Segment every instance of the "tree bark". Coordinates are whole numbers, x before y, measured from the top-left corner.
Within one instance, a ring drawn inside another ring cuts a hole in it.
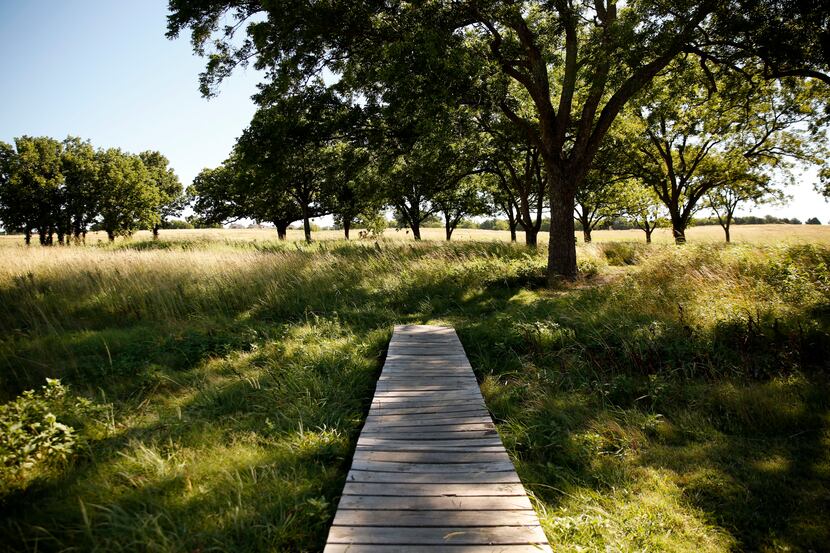
[[[649,230],[647,229],[645,230],[646,238],[646,243],[649,244],[652,242],[652,234],[653,230]]]
[[[347,217],[343,217],[343,228],[344,232],[345,240],[349,240],[350,238],[350,232],[351,220],[346,218]]]
[[[675,241],[676,245],[682,245],[686,243],[685,230],[685,226],[681,225],[673,225],[673,234]]]
[[[115,238],[115,236],[114,231],[110,230],[106,230],[109,242],[114,242]]]
[[[31,229],[27,228],[24,232],[24,237],[25,245],[28,246],[31,244],[31,240],[32,234]]]
[[[304,234],[305,240],[308,244],[312,242],[310,218],[308,214],[308,211],[304,209],[303,222]]]
[[[278,239],[282,241],[286,240],[289,223],[285,222],[274,222],[275,226],[277,230],[278,235]]]
[[[725,239],[726,243],[730,243],[731,242],[730,231],[730,225],[728,224],[723,226],[723,227],[725,234]]]
[[[510,237],[510,241],[513,243],[517,242],[517,233],[516,231],[517,223],[513,222],[515,223],[509,223]]]
[[[159,232],[160,226],[159,224],[154,224],[152,230],[153,241],[154,240],[158,240],[159,236]]]
[[[538,241],[538,230],[533,226],[527,226],[525,229],[525,237],[526,245],[533,248],[537,247]]]
[[[554,178],[554,172],[550,170],[551,180],[549,192],[550,196],[551,219],[550,236],[548,251],[548,284],[554,286],[560,278],[571,280],[576,279],[577,273],[574,214],[576,186],[560,176],[558,180]]]
[[[446,222],[445,223],[445,231],[446,241],[451,241],[451,237],[454,230],[454,228],[448,221]]]
[[[590,227],[583,224],[583,235],[584,243],[591,243],[592,240],[591,235],[591,229]]]
[[[420,241],[421,239],[420,226],[420,222],[414,219],[411,223],[411,229],[413,232],[413,236],[415,240]]]

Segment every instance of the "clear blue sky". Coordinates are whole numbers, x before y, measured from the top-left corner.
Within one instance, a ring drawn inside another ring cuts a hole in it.
[[[62,138],[70,134],[91,140],[96,147],[120,147],[133,153],[152,148],[166,155],[186,187],[203,167],[219,165],[227,156],[235,140],[253,116],[254,105],[250,98],[260,77],[253,69],[238,72],[222,86],[220,97],[205,101],[198,92],[198,76],[205,62],[192,53],[187,35],[173,41],[165,39],[167,0],[0,0],[0,139],[7,142],[23,134]]]
[[[187,35],[173,41],[165,39],[167,0],[0,0],[0,139],[7,142],[23,134],[62,138],[70,134],[91,140],[96,147],[120,147],[133,153],[152,148],[167,156],[186,187],[203,167],[214,167],[223,161],[255,110],[251,96],[260,77],[253,69],[238,72],[222,85],[220,96],[209,101],[199,96],[197,79],[205,61],[192,54]],[[830,222],[830,206],[813,189],[816,173],[810,170],[787,192],[795,197],[788,206],[756,208],[753,213],[805,218],[817,216],[825,223]]]

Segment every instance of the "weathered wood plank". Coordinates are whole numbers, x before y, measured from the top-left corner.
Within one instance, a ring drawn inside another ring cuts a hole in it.
[[[551,553],[552,549],[546,544],[510,545],[505,544],[497,545],[406,545],[404,550],[401,546],[393,545],[361,544],[327,544],[323,553],[448,553]]]
[[[470,408],[471,409],[447,412],[421,413],[389,414],[379,411],[372,413],[367,417],[366,422],[378,422],[389,423],[413,421],[427,421],[438,420],[461,419],[475,417],[491,420],[488,412],[482,409]]]
[[[480,511],[439,511],[435,510],[419,511],[394,510],[382,511],[382,514],[375,510],[354,510],[342,509],[337,512],[333,524],[337,526],[380,526],[403,527],[470,527],[505,526],[538,526],[538,520],[533,510]]]
[[[486,484],[477,482],[456,484],[398,483],[363,483],[347,481],[343,491],[343,495],[398,496],[402,497],[415,496],[521,496],[525,494],[522,484]]]
[[[431,431],[417,432],[402,432],[366,433],[366,437],[384,437],[392,439],[402,439],[416,441],[451,440],[476,439],[490,437],[499,437],[495,429],[489,430],[452,431],[442,432]]]
[[[512,471],[494,472],[437,473],[433,472],[425,473],[410,473],[384,472],[351,470],[346,482],[407,483],[459,484],[480,483],[521,483],[516,473]]]
[[[513,471],[515,470],[511,462],[491,462],[449,463],[450,464],[430,463],[396,462],[383,462],[355,459],[352,464],[353,470],[365,470],[407,473],[411,472],[416,473],[434,472],[447,473],[490,472]]]
[[[413,496],[407,497],[385,496],[359,496],[346,495],[341,498],[338,509],[404,510],[439,510],[456,511],[467,510],[478,511],[501,510],[525,510],[532,509],[529,499],[525,496],[469,497],[461,496]]]
[[[368,415],[360,435],[325,551],[331,553],[377,553],[384,552],[465,553],[550,551],[534,511],[485,406],[474,373],[454,330],[442,327],[396,326]]]
[[[455,447],[470,448],[496,446],[503,447],[500,439],[496,436],[486,438],[482,438],[462,440],[424,440],[416,442],[409,440],[370,436],[360,436],[356,447],[368,447],[389,445],[430,448],[431,447]]]
[[[434,544],[441,545],[454,543],[463,544],[520,544],[547,543],[545,535],[539,526],[466,527],[423,527],[419,528],[401,527],[395,528],[375,527],[332,526],[328,540],[333,543],[386,544],[404,545],[409,544]]]

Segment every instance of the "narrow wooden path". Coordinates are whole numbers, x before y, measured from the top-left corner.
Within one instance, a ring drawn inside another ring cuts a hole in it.
[[[368,417],[357,444],[355,455],[326,545],[325,553],[378,553],[382,552],[465,553],[494,552],[515,553],[551,551],[536,515],[489,416],[473,372],[454,329],[434,326],[397,326],[394,332]]]

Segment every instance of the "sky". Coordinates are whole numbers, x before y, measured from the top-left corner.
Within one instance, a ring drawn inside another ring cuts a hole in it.
[[[0,0],[0,140],[8,142],[21,135],[64,137],[71,135],[91,140],[95,147],[119,147],[132,153],[150,149],[164,153],[186,187],[203,167],[215,167],[223,161],[256,109],[250,98],[262,76],[251,68],[239,70],[221,86],[219,96],[207,101],[198,92],[198,74],[203,70],[205,61],[193,54],[187,35],[174,40],[165,39],[167,0]],[[785,206],[752,208],[752,214],[806,218],[817,217],[824,223],[830,222],[830,205],[812,189],[817,178],[815,171],[806,171],[787,192],[794,198]]]
[[[71,135],[88,139],[97,147],[119,147],[128,151],[158,150],[168,158],[185,187],[202,168],[220,165],[256,110],[251,98],[261,77],[252,68],[239,71],[223,84],[218,98],[204,100],[198,90],[198,77],[206,61],[193,54],[188,35],[170,41],[166,37],[167,0],[0,0],[0,140],[8,142],[21,134],[61,138]]]

